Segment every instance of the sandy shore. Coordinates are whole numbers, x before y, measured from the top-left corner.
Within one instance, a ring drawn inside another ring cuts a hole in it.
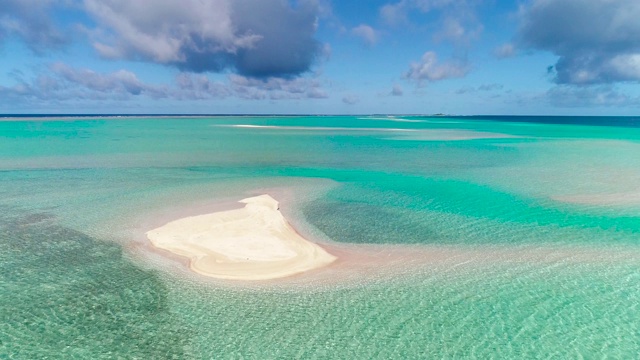
[[[336,258],[317,245],[304,239],[290,226],[278,209],[278,202],[268,195],[262,195],[245,199],[239,202],[246,204],[243,208],[184,218],[169,223],[146,233],[152,244],[156,247],[190,259],[190,268],[197,273],[216,278],[238,280],[265,280],[285,277],[322,267],[334,262]]]

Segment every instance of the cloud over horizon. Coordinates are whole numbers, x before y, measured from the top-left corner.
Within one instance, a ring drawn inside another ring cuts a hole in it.
[[[554,81],[559,84],[585,85],[594,84],[605,84],[629,81],[640,81],[640,16],[640,3],[636,0],[533,0],[530,4],[520,9],[521,22],[518,39],[522,47],[548,51],[560,57],[555,65],[556,77]]]
[[[322,54],[323,46],[315,37],[319,7],[316,2],[309,0],[300,0],[293,5],[285,0],[139,0],[134,2],[126,0],[84,0],[85,8],[99,23],[92,32],[94,48],[105,58],[138,60],[173,66],[183,71],[196,72],[222,72],[228,70],[244,76],[259,78],[278,77],[294,77],[307,72]]]
[[[172,83],[160,84],[146,83],[133,72],[122,69],[111,72],[97,72],[91,69],[74,67],[58,62],[50,65],[33,78],[27,78],[19,71],[11,72],[16,84],[12,86],[0,86],[0,103],[17,99],[36,100],[43,102],[51,102],[75,100],[119,100],[123,101],[144,97],[154,99],[193,100],[223,99],[231,97],[249,100],[276,100],[323,99],[329,97],[318,78],[300,77],[289,79],[273,77],[265,79],[252,78],[230,73],[225,81],[213,81],[205,74],[182,72],[177,75]]]
[[[601,85],[577,87],[568,85],[558,85],[548,90],[544,95],[545,100],[555,107],[566,107],[570,108],[577,107],[594,107],[599,106],[610,107],[621,106],[640,107],[640,97],[634,97],[619,91],[610,85]]]

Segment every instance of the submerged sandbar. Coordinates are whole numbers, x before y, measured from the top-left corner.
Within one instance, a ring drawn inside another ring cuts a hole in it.
[[[291,227],[279,210],[277,201],[268,195],[245,198],[239,202],[246,204],[243,208],[184,218],[170,222],[163,226],[147,232],[147,236],[154,246],[190,259],[190,267],[194,272],[216,278],[238,280],[265,280],[285,277],[326,266],[337,259],[318,245],[305,239]]]

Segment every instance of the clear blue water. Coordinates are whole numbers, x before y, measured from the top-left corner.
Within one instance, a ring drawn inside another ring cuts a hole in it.
[[[632,118],[554,118],[340,117],[301,117],[103,118],[2,121],[0,129],[0,358],[59,358],[63,359],[152,358],[550,358],[635,358],[640,351],[640,132]],[[204,202],[236,200],[271,189],[290,189],[295,195],[287,210],[295,225],[322,239],[337,243],[428,247],[463,254],[449,260],[418,266],[386,278],[364,273],[336,283],[246,286],[187,277],[181,264],[170,259],[161,264],[137,251],[141,223],[168,208],[189,208]],[[501,251],[518,257],[493,256]]]

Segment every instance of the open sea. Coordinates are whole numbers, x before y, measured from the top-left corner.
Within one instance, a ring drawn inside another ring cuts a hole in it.
[[[312,116],[91,117],[7,118],[0,120],[0,359],[260,359],[609,358],[632,359],[640,355],[640,119],[583,117]],[[349,271],[349,258],[331,282],[304,275],[289,281],[246,284],[208,279],[189,273],[183,262],[151,252],[144,240],[145,224],[263,193],[272,193],[295,228],[311,239],[334,246],[374,247],[380,256],[375,271]],[[405,261],[385,261],[385,250],[415,253]],[[419,261],[420,254],[440,253],[433,261]]]

